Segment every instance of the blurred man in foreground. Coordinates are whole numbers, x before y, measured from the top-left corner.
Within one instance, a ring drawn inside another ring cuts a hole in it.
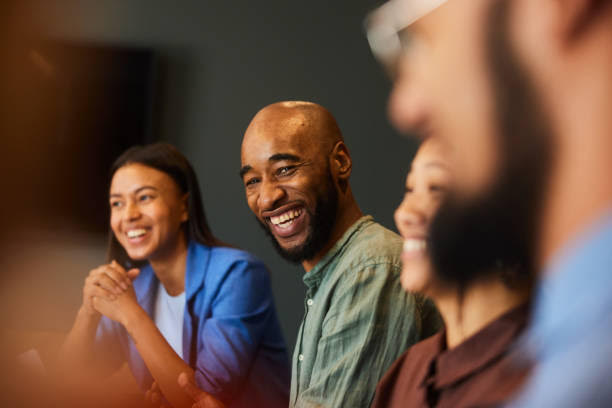
[[[475,278],[472,267],[496,258],[503,262],[508,254],[518,251],[541,271],[533,318],[526,343],[535,364],[533,376],[515,404],[522,407],[609,406],[612,402],[612,389],[604,384],[612,373],[612,346],[605,340],[612,332],[612,277],[610,273],[612,233],[612,8],[612,1],[579,0],[477,0],[419,1],[395,0],[370,19],[370,40],[374,50],[397,76],[390,104],[390,114],[397,128],[445,138],[453,148],[458,171],[457,186],[439,212],[431,227],[433,263],[439,270],[453,272],[449,278],[465,283]]]

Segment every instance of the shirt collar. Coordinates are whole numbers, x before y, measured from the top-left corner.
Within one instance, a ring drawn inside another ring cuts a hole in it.
[[[204,285],[204,280],[210,257],[211,248],[205,245],[192,241],[191,240],[188,249],[186,264],[185,290],[186,294],[186,301],[189,301]]]
[[[457,346],[451,349],[446,349],[445,334],[441,337],[438,346],[439,353],[435,358],[436,367],[434,380],[436,388],[445,388],[477,372],[482,368],[497,360],[499,356],[507,352],[526,324],[528,312],[528,305],[524,304],[507,312]],[[428,382],[426,377],[423,383]]]
[[[363,216],[347,229],[343,235],[313,268],[303,276],[303,280],[307,287],[312,290],[316,290],[325,275],[327,265],[329,265],[342,251],[348,244],[353,236],[365,226],[365,225],[373,222],[373,217],[368,215],[367,216]]]

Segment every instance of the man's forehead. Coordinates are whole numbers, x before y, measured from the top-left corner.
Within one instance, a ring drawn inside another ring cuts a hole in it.
[[[250,128],[245,137],[242,147],[242,164],[254,166],[259,162],[268,162],[273,156],[281,154],[289,154],[300,157],[310,156],[309,152],[313,149],[312,143],[307,142],[310,140],[307,129],[302,129],[303,127],[299,121],[282,124],[278,123],[270,124],[261,124],[264,126],[258,126]]]
[[[303,148],[308,140],[312,140],[312,127],[310,122],[305,116],[295,112],[288,113],[284,112],[264,115],[255,119],[247,131],[243,145],[243,147],[251,148],[251,146],[265,144],[269,147],[273,146],[283,149],[290,147]]]

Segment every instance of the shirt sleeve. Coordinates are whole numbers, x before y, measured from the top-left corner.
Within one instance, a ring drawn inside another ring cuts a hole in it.
[[[212,304],[212,316],[203,320],[199,332],[197,359],[195,370],[196,381],[201,388],[227,404],[239,393],[252,365],[269,319],[273,317],[273,299],[267,270],[263,264],[241,260],[234,262],[223,275],[215,290],[217,291]]]
[[[330,308],[323,322],[322,335],[318,342],[316,359],[313,366],[311,382],[308,388],[301,391],[294,406],[301,408],[312,407],[369,407],[373,399],[377,383],[396,358],[400,356],[408,346],[421,340],[421,321],[419,299],[403,291],[399,282],[399,272],[396,267],[389,264],[377,264],[347,272],[353,279],[337,288]]]
[[[94,341],[94,347],[95,359],[104,370],[107,375],[119,369],[126,360],[124,351],[121,345],[121,335],[126,336],[125,330],[119,324],[104,316],[102,316],[99,323]]]

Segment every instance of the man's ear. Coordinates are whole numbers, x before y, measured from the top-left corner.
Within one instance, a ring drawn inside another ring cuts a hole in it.
[[[331,158],[331,164],[333,173],[337,176],[339,180],[345,181],[349,179],[351,173],[352,167],[352,160],[350,154],[346,145],[342,141],[338,141],[334,146],[332,151]]]

